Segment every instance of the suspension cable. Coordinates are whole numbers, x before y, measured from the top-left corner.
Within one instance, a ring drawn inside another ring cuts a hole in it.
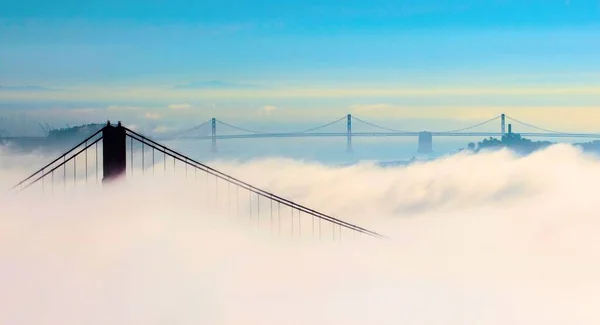
[[[75,158],[84,151],[93,146],[101,140],[104,138],[100,137],[94,141],[90,143],[82,149],[80,150],[69,158],[64,160],[63,162],[34,180],[18,191],[22,191],[28,188],[43,178],[52,173],[59,168],[66,165],[68,162]],[[20,185],[16,185],[16,186],[11,189],[11,190],[18,186]],[[21,184],[26,181],[22,181],[22,182],[18,184]],[[78,146],[74,148],[75,150]],[[64,157],[64,154],[63,156],[60,157]],[[65,182],[66,184],[66,179]]]
[[[305,212],[311,214],[335,224],[338,224],[347,228],[381,238],[386,238],[382,235],[377,233],[353,224],[348,223],[344,221],[324,214],[284,198],[251,185],[236,178],[221,172],[209,166],[199,162],[180,153],[159,143],[127,128],[124,128],[129,132],[128,136],[132,137],[141,142],[145,142],[150,146],[157,150],[162,151],[165,153],[168,151],[170,156],[178,160],[191,165],[224,180],[228,181],[258,194],[262,196],[279,202],[292,208],[296,208]]]
[[[263,132],[247,129],[242,127],[235,126],[225,122],[221,121],[217,119],[216,122],[224,125],[231,128],[246,132],[257,134],[266,134]]]
[[[475,128],[501,118],[501,115],[499,115],[495,117],[487,120],[483,122],[479,123],[475,125],[459,129],[446,131],[438,132],[436,133],[452,133],[459,132]]]
[[[542,131],[551,133],[564,134],[568,134],[568,132],[564,132],[551,130],[539,127],[536,126],[516,119],[508,116],[506,116],[506,118],[526,126]]]
[[[315,127],[310,128],[302,131],[287,132],[285,133],[296,134],[300,134],[309,132],[324,128],[339,122],[346,118],[346,116],[344,116],[340,118],[328,123]],[[267,134],[278,133],[276,132],[265,132],[257,131],[241,127],[236,126],[219,120],[217,120],[217,122],[231,128],[246,132],[257,134]]]
[[[210,120],[209,120],[202,123],[187,130],[181,131],[171,135],[168,136],[170,137],[178,137],[184,134],[195,131],[205,126],[211,122]]]
[[[28,177],[17,184],[10,189],[11,190],[12,190],[19,186],[41,172],[42,172],[49,167],[61,159],[66,158],[67,155],[71,153],[79,147],[90,141],[93,138],[102,132],[105,128],[106,127],[104,127],[94,133],[90,136],[82,141],[72,148],[63,154],[35,172]]]
[[[406,131],[390,128],[382,126],[366,121],[354,116],[352,116],[352,119],[370,126],[384,130],[392,132],[404,133],[408,131]]]
[[[347,117],[345,116],[342,117],[336,120],[325,124],[320,126],[314,127],[303,131],[297,132],[292,133],[294,134],[298,134],[305,133],[313,131],[324,128],[328,126],[332,125],[341,121]]]

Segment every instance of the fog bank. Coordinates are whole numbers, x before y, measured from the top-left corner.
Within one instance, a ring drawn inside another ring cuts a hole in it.
[[[369,164],[340,168],[275,158],[244,163],[214,161],[213,165],[242,179],[323,212],[360,224],[391,237],[387,240],[357,239],[334,243],[290,240],[250,229],[245,222],[202,204],[212,193],[200,178],[139,177],[108,190],[91,187],[72,188],[68,195],[41,196],[35,191],[0,198],[0,288],[0,323],[9,324],[371,324],[595,324],[600,321],[599,302],[600,241],[596,233],[600,225],[595,188],[600,182],[600,161],[561,144],[520,159],[505,151],[475,155],[458,155],[441,160],[395,168],[380,168]],[[3,157],[0,163],[0,183],[6,188],[49,157]],[[217,187],[220,200],[232,193],[225,185]]]

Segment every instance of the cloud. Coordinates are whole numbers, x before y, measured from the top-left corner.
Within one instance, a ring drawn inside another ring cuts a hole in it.
[[[87,115],[97,113],[99,112],[99,110],[95,108],[76,108],[74,109],[70,109],[69,112],[78,115]]]
[[[144,109],[142,108],[144,107],[134,106],[128,106],[116,105],[112,105],[107,108],[110,111],[136,111]]]
[[[174,110],[188,110],[193,107],[192,106],[192,105],[185,103],[183,104],[172,104],[168,106],[169,109]]]
[[[568,121],[556,119],[568,110],[571,117],[574,114],[581,118],[577,124],[587,127],[595,132],[594,128],[586,120],[583,115],[590,116],[600,116],[600,113],[592,108],[581,107],[568,109],[565,107],[557,107],[543,106],[539,107],[501,106],[461,107],[457,106],[447,106],[429,105],[423,106],[407,105],[387,103],[370,103],[365,104],[356,104],[348,106],[348,111],[358,117],[372,117],[380,119],[392,119],[405,120],[409,119],[418,120],[422,123],[426,120],[437,120],[457,126],[456,121],[466,121],[470,123],[482,122],[499,115],[503,113],[523,119],[533,123],[565,129],[572,128],[572,126],[567,126]],[[451,128],[454,126],[442,126],[442,128]],[[562,126],[557,126],[557,124],[562,124]]]
[[[162,115],[158,113],[154,112],[147,112],[144,114],[144,118],[152,120],[157,120],[162,118]]]
[[[175,86],[174,89],[253,89],[258,87],[254,85],[243,84],[239,84],[221,81],[207,81],[203,82],[197,82]]]
[[[146,103],[156,103],[164,108],[170,103],[217,103],[220,109],[218,115],[240,115],[248,112],[243,109],[243,103],[254,103],[250,113],[257,116],[259,107],[255,103],[285,103],[286,114],[278,114],[278,118],[296,121],[318,121],[342,116],[354,110],[356,114],[365,114],[383,119],[427,119],[438,120],[446,124],[438,129],[450,129],[468,125],[456,123],[457,120],[478,122],[505,113],[525,121],[551,129],[578,132],[598,132],[597,123],[600,113],[592,98],[599,93],[598,87],[577,87],[558,86],[554,87],[470,88],[415,88],[397,87],[393,88],[321,89],[298,87],[294,88],[247,90],[229,89],[177,91],[172,89],[152,88],[106,89],[83,89],[75,92],[55,93],[29,93],[7,92],[2,94],[4,100],[30,104],[41,101],[55,101],[68,102],[70,106],[92,102],[107,103],[121,103],[138,102],[142,97]],[[189,109],[190,114],[215,116],[218,112],[210,112],[208,106],[201,109]],[[111,110],[145,110],[149,108],[112,105]],[[573,118],[561,118],[565,113]],[[425,125],[424,129],[437,127]],[[326,104],[328,109],[320,109]],[[111,111],[110,118],[115,118]]]
[[[123,102],[136,101],[142,98],[146,101],[175,102],[211,101],[221,99],[232,100],[251,99],[270,100],[279,99],[300,100],[308,98],[321,99],[379,100],[384,97],[408,100],[447,101],[468,101],[474,99],[490,101],[497,101],[501,99],[510,100],[514,102],[522,102],[523,98],[529,98],[533,101],[553,101],[571,99],[575,96],[581,101],[588,97],[600,94],[600,88],[593,86],[577,86],[563,85],[550,87],[460,87],[448,88],[414,87],[410,88],[399,86],[378,87],[368,86],[357,88],[294,87],[271,89],[265,87],[253,88],[225,87],[177,89],[169,89],[145,87],[118,89],[83,89],[71,92],[26,93],[16,92],[9,92],[3,93],[3,98],[7,100],[31,100],[92,101],[118,101]],[[573,105],[579,104],[567,101]]]
[[[470,108],[466,109],[462,108],[452,108],[433,106],[416,107],[411,105],[405,105],[386,103],[374,103],[370,104],[355,104],[348,107],[349,112],[358,116],[382,118],[400,118],[423,119],[461,119],[465,120],[474,119],[481,119],[483,120],[491,118],[489,110],[483,112],[479,110]]]
[[[152,129],[153,134],[154,133],[161,133],[159,134],[166,133],[172,131],[172,128],[165,126],[158,126]]]
[[[379,103],[375,104],[356,104],[349,107],[350,111],[355,114],[374,115],[389,114],[394,110],[399,108],[398,106],[390,104],[384,103]]]
[[[158,162],[153,178],[136,171],[126,184],[103,190],[92,185],[68,188],[66,196],[57,191],[53,196],[41,197],[35,189],[16,197],[0,197],[0,251],[1,261],[0,324],[111,324],[120,325],[166,323],[175,324],[441,324],[596,324],[600,321],[598,265],[600,242],[597,235],[599,202],[594,191],[600,181],[600,162],[563,144],[520,159],[506,151],[472,156],[462,155],[401,168],[380,168],[366,164],[342,168],[275,158],[247,163],[216,161],[211,164],[245,180],[322,211],[380,231],[392,238],[384,241],[347,238],[330,246],[331,228],[312,241],[310,234],[320,226],[304,215],[294,215],[280,206],[271,217],[269,200],[260,201],[219,181],[185,169],[180,162]],[[23,163],[7,166],[6,159],[0,160],[0,182],[32,171],[20,169],[33,157],[11,157]],[[306,240],[297,240],[300,231]]]
[[[7,91],[28,92],[51,92],[58,91],[60,90],[37,86],[0,86],[0,91]]]
[[[263,115],[267,116],[271,114],[273,112],[278,109],[278,107],[271,105],[264,105],[259,111],[259,115]]]

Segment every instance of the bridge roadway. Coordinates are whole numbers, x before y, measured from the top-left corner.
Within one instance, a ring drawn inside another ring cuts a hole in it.
[[[215,135],[214,137],[210,135],[202,136],[161,137],[151,137],[157,141],[189,140],[234,139],[250,139],[273,138],[298,138],[321,137],[346,137],[349,135],[343,131],[336,133],[270,133]],[[572,133],[519,133],[522,137],[529,138],[577,138],[600,139],[600,134]],[[418,137],[420,132],[352,132],[351,137]],[[501,132],[431,132],[431,135],[437,137],[441,136],[456,137],[501,137]],[[0,137],[0,142],[3,140],[8,141],[12,140],[39,141],[46,140],[46,137],[30,136],[23,136],[19,137]]]
[[[343,132],[336,133],[263,133],[218,135],[169,137],[155,137],[154,139],[158,141],[183,140],[239,139],[281,138],[296,138],[319,137],[347,137],[349,133]],[[600,134],[568,133],[519,133],[522,137],[531,138],[581,138],[600,139]],[[350,137],[418,137],[421,132],[353,132]],[[501,137],[501,132],[431,132],[431,135],[435,137],[441,136],[458,137]]]

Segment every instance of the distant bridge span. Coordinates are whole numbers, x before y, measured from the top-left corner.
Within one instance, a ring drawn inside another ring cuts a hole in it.
[[[555,131],[539,127],[513,118],[503,114],[477,124],[457,130],[439,131],[406,131],[383,126],[369,122],[348,113],[347,115],[328,123],[305,130],[294,132],[269,132],[253,130],[233,125],[213,118],[192,128],[172,134],[152,137],[158,141],[189,140],[212,140],[212,152],[217,152],[217,140],[244,139],[291,138],[346,138],[348,152],[352,152],[352,138],[359,137],[363,138],[368,137],[378,138],[393,137],[418,137],[418,151],[422,153],[431,152],[433,147],[433,137],[477,137],[481,138],[492,137],[502,137],[507,133],[506,120],[512,121],[521,125],[535,129],[540,132],[518,132],[521,136],[529,138],[573,138],[600,139],[600,133],[584,133]],[[473,129],[492,122],[500,119],[499,132],[474,132]],[[38,137],[0,137],[0,142],[9,141],[35,142],[45,139]],[[353,122],[368,126],[377,130],[376,132],[353,132]],[[338,123],[345,123],[345,132],[324,132],[323,129]],[[217,124],[236,132],[217,134]],[[512,125],[508,123],[508,132],[511,133]]]
[[[299,138],[322,137],[347,137],[347,133],[339,132],[332,132],[330,133],[276,133],[254,134],[244,134],[214,135],[217,140],[235,139],[251,139],[274,138]],[[600,139],[600,134],[568,133],[561,134],[555,133],[519,133],[522,137],[545,138],[596,138]],[[421,132],[405,132],[401,133],[387,132],[354,132],[351,137],[417,137]],[[480,132],[458,133],[429,132],[432,136],[463,137],[495,137],[502,136],[502,133],[496,132]],[[207,136],[192,136],[170,137],[156,137],[156,139],[161,141],[180,140],[210,140],[214,138],[209,135]]]
[[[441,136],[448,137],[502,137],[506,132],[506,119],[537,130],[542,132],[527,132],[519,133],[522,137],[535,138],[577,138],[600,139],[600,133],[572,133],[549,130],[518,120],[502,114],[478,124],[456,130],[442,131],[405,131],[378,125],[348,114],[343,117],[328,123],[302,131],[294,132],[269,132],[257,131],[229,124],[214,118],[190,129],[174,134],[155,138],[160,141],[185,140],[212,140],[212,152],[217,151],[217,140],[240,139],[292,138],[302,138],[345,137],[347,141],[347,151],[352,152],[352,138],[357,137],[418,137],[418,151],[423,153],[432,152],[432,138]],[[500,132],[478,132],[468,131],[475,128],[500,119]],[[321,129],[345,120],[346,127],[345,132],[323,132]],[[353,132],[353,121],[381,130],[377,132]],[[217,134],[217,123],[243,133],[231,134]],[[512,125],[508,123],[508,132],[511,133]],[[204,131],[204,134],[198,134],[198,131]]]

